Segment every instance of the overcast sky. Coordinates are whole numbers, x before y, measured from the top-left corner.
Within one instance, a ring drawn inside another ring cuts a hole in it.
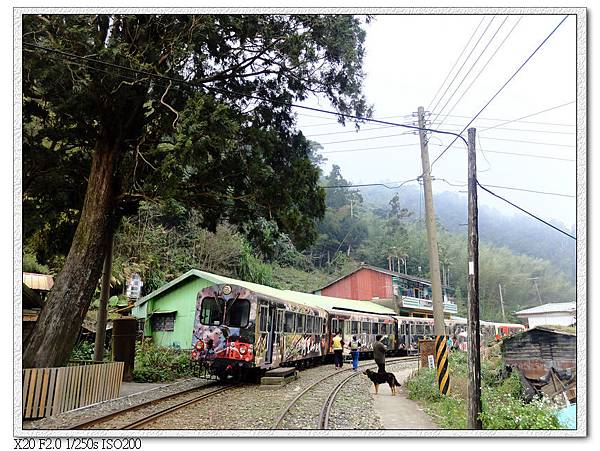
[[[365,93],[374,110],[374,117],[409,124],[416,119],[411,116],[420,105],[431,112],[432,127],[458,133],[490,99],[558,24],[564,16],[550,15],[476,15],[416,15],[394,16],[378,16],[366,26]],[[576,17],[570,16],[471,125],[477,129],[478,165],[480,183],[575,196],[576,191],[575,136],[576,112],[576,95]],[[332,164],[338,164],[346,178],[354,183],[393,182],[415,178],[422,173],[418,135],[385,136],[406,132],[399,127],[383,128],[379,125],[366,125],[357,133],[351,125],[344,127],[325,115],[303,111],[299,115],[299,126],[309,138],[324,145],[323,154],[329,160],[324,170],[328,172]],[[494,188],[495,192],[547,220],[559,220],[569,228],[575,223],[576,198]],[[466,147],[458,140],[433,167],[432,176],[455,184],[466,184],[467,170]],[[430,140],[430,161],[434,160],[453,138],[434,134]],[[515,214],[514,208],[480,191],[479,202],[500,209],[507,214]],[[453,187],[442,181],[434,181],[433,192],[466,190],[466,187]],[[500,124],[564,104],[556,109],[505,125]],[[322,102],[310,102],[326,109],[328,105]],[[539,157],[513,155],[497,152],[534,155]],[[494,125],[499,127],[489,130],[483,130]]]

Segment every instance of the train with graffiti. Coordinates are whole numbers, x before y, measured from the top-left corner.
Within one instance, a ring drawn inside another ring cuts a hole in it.
[[[404,355],[416,353],[419,339],[433,336],[433,320],[427,318],[399,317],[391,309],[383,313],[381,308],[367,301],[338,300],[332,303],[330,298],[309,294],[279,290],[255,290],[250,287],[231,284],[218,284],[202,289],[197,296],[192,339],[192,359],[200,363],[212,374],[222,379],[230,378],[239,379],[249,374],[255,374],[279,367],[292,366],[300,368],[326,362],[333,357],[332,338],[336,332],[341,332],[344,343],[344,354],[348,355],[351,337],[355,335],[360,343],[359,352],[363,358],[371,356],[373,344],[378,334],[391,355]],[[460,333],[461,321],[446,320],[446,334]]]

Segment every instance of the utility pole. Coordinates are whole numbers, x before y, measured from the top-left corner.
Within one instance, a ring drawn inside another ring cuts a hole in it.
[[[101,288],[99,307],[97,314],[96,333],[94,351],[94,361],[102,361],[104,352],[104,344],[106,333],[107,314],[108,306],[108,300],[110,292],[110,283],[112,271],[113,249],[113,244],[114,238],[112,233],[107,239],[105,250]]]
[[[434,320],[435,348],[435,364],[439,390],[444,396],[448,393],[450,382],[448,368],[448,358],[447,339],[445,332],[443,305],[437,237],[431,182],[431,168],[429,160],[427,134],[425,130],[424,109],[420,105],[418,112],[419,138],[420,138],[425,208],[425,214],[428,243],[429,259],[432,294],[432,303]]]
[[[418,114],[419,134],[420,140],[423,175],[423,183],[424,191],[426,224],[428,240],[428,245],[432,291],[434,323],[434,332],[436,336],[445,335],[442,293],[441,286],[439,259],[436,228],[432,194],[430,167],[426,132],[421,129],[425,128],[424,111],[423,107],[418,107]]]
[[[538,278],[539,277],[533,277],[535,278],[530,278],[528,279],[533,280],[535,288],[536,288],[536,293],[537,291],[538,298],[540,305],[544,305],[543,304],[539,290],[537,282]]]
[[[482,409],[481,396],[480,340],[479,301],[478,234],[478,214],[476,169],[475,128],[468,128],[468,253],[469,257],[468,268],[468,390],[468,428],[473,429],[482,429],[482,423],[479,417]]]
[[[502,313],[503,321],[506,322],[506,318],[504,306],[503,300],[502,289],[500,282],[498,285],[499,287],[500,300],[501,308]]]

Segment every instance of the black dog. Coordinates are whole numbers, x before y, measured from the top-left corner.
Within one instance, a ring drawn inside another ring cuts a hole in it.
[[[381,384],[387,383],[390,387],[392,393],[392,397],[396,395],[396,387],[400,387],[401,385],[397,380],[394,374],[389,372],[383,373],[379,373],[368,369],[363,372],[373,383],[375,387],[375,394],[378,394],[378,386]]]

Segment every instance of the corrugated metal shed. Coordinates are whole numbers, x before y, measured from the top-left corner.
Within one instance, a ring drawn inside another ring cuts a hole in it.
[[[252,283],[193,269],[155,291],[146,296],[136,303],[137,308],[141,306],[149,300],[181,283],[190,277],[198,277],[210,281],[215,284],[227,284],[238,285],[244,287],[261,294],[293,302],[301,303],[329,310],[349,310],[362,312],[395,315],[394,310],[366,301],[357,301],[326,296],[322,296],[288,290],[282,290],[258,284]]]
[[[551,367],[558,369],[574,368],[576,364],[576,334],[562,329],[539,326],[506,338],[502,341],[501,348],[504,359],[507,364],[516,366],[522,369],[527,377],[536,378],[543,376]]]
[[[33,273],[23,272],[23,283],[28,287],[33,290],[50,291],[54,283],[52,275],[48,275]]]

